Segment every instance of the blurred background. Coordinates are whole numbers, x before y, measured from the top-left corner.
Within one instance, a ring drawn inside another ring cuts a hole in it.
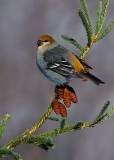
[[[67,35],[77,40],[83,47],[87,42],[85,30],[78,15],[77,10],[82,6],[79,0],[27,0],[0,0],[0,120],[2,120],[5,114],[11,114],[13,118],[9,120],[2,141],[1,146],[9,142],[13,138],[23,133],[26,129],[30,129],[40,118],[48,106],[48,105],[54,94],[54,85],[47,81],[41,74],[36,65],[36,54],[37,48],[36,43],[39,36],[45,34],[49,34],[53,37],[60,43],[79,56],[80,51],[75,47],[59,37],[63,34]],[[43,160],[47,159],[48,160],[70,160],[113,160],[114,158],[114,115],[111,118],[91,129],[86,129],[82,131],[69,133],[60,136],[54,137],[55,149],[50,149],[49,151],[45,151],[35,146],[27,144],[22,144],[16,147],[15,151],[21,154],[24,160],[34,160],[38,159]],[[70,108],[68,110],[68,124],[72,124],[79,120],[88,121],[92,121],[97,115],[107,99],[111,100],[110,109],[114,103],[114,73],[113,69],[114,65],[114,30],[112,30],[106,37],[94,45],[86,57],[88,64],[94,68],[93,73],[102,80],[105,81],[105,85],[96,86],[89,81],[85,83],[79,79],[74,79],[70,84],[76,91],[78,98],[78,103]],[[93,26],[95,26],[96,15],[97,7],[99,0],[93,1],[87,0],[87,4],[91,14],[93,22]],[[110,1],[110,3],[106,21],[103,30],[109,25],[114,18],[114,1]],[[35,134],[43,132],[59,127],[59,123],[47,120],[45,124]],[[10,157],[5,158],[9,160],[12,158]],[[51,114],[56,116],[54,113]]]

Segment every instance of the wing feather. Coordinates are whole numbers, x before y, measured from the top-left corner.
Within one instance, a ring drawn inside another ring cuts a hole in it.
[[[52,70],[53,71],[58,73],[64,76],[73,76],[75,71],[72,65],[64,59],[62,57],[62,60],[57,63],[49,63],[47,64],[47,68]]]

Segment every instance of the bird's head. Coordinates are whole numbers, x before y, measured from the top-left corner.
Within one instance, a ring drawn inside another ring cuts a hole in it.
[[[37,43],[38,51],[41,52],[45,52],[45,51],[50,49],[57,45],[57,43],[51,36],[47,35],[43,35],[39,37]]]

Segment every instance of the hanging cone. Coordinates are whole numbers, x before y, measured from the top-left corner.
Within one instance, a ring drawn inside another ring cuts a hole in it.
[[[71,105],[71,99],[70,94],[67,88],[65,88],[64,91],[64,96],[63,101],[67,108],[69,108]]]
[[[60,109],[59,104],[60,102],[55,98],[52,103],[52,107],[54,111],[56,114],[60,114]]]
[[[65,107],[62,103],[59,104],[60,110],[60,115],[63,117],[67,118],[67,111]]]
[[[77,100],[77,96],[73,88],[67,85],[67,88],[69,92],[70,98],[73,103],[77,103],[78,99]]]
[[[62,87],[56,86],[55,91],[57,95],[57,98],[61,100],[62,98],[63,100],[64,92],[64,87]]]
[[[78,101],[76,94],[69,91],[70,92],[70,96],[71,100],[73,103],[77,103]]]

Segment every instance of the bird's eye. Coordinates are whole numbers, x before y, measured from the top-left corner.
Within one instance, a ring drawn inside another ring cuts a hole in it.
[[[43,42],[48,42],[48,40],[46,40]]]

